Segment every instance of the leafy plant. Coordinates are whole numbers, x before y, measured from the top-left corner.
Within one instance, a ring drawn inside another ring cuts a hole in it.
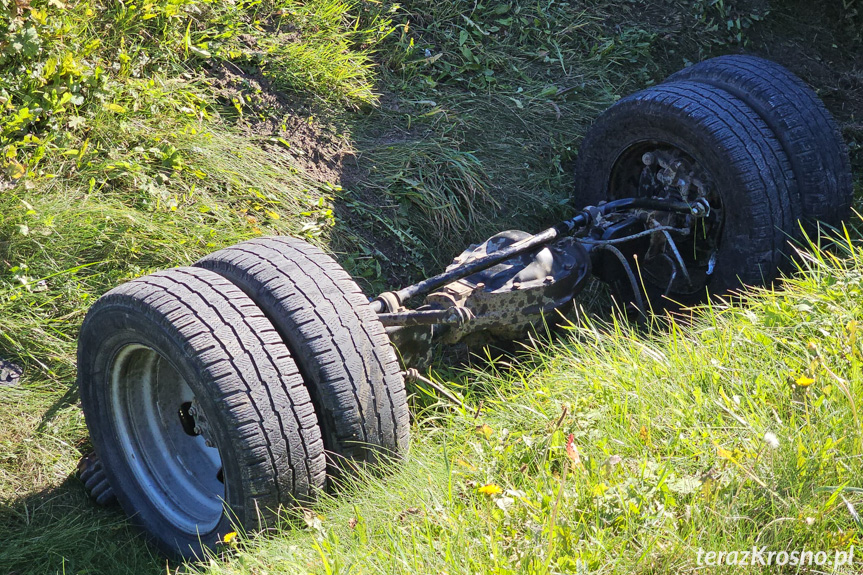
[[[706,27],[706,31],[716,33],[718,37],[717,42],[726,44],[746,46],[749,42],[748,33],[754,24],[761,21],[770,13],[769,2],[756,0],[697,0],[694,4],[694,8],[700,20]]]

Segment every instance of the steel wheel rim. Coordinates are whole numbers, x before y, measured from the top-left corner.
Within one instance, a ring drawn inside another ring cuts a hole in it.
[[[174,527],[189,534],[207,533],[215,529],[222,517],[225,488],[221,472],[222,464],[218,449],[207,445],[207,433],[191,434],[181,415],[196,400],[188,384],[171,363],[152,348],[139,344],[124,346],[115,356],[109,371],[113,422],[119,446],[136,481],[157,512]]]

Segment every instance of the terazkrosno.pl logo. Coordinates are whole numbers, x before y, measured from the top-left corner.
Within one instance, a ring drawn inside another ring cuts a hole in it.
[[[846,550],[825,551],[795,550],[768,551],[766,546],[759,547],[754,546],[748,550],[714,551],[706,551],[700,548],[697,552],[697,564],[711,566],[725,565],[730,566],[785,566],[824,566],[839,567],[853,564],[855,550],[853,546]]]

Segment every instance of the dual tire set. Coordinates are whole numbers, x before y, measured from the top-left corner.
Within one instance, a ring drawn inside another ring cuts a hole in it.
[[[78,379],[83,408],[100,467],[83,477],[94,497],[112,493],[130,517],[167,554],[198,558],[228,533],[239,528],[254,530],[275,524],[280,509],[311,504],[330,480],[400,458],[408,447],[409,417],[404,384],[395,352],[358,286],[330,256],[300,240],[280,237],[250,240],[207,256],[192,267],[177,268],[135,279],[107,293],[89,310],[79,336]]]
[[[582,143],[577,160],[575,202],[579,205],[594,205],[603,201],[640,195],[639,178],[649,175],[643,161],[645,154],[668,150],[698,166],[704,179],[709,179],[710,203],[719,216],[717,246],[705,266],[705,280],[689,290],[676,289],[666,296],[686,306],[704,300],[705,288],[720,294],[742,286],[768,284],[788,262],[805,234],[814,239],[826,226],[839,227],[850,214],[853,192],[849,156],[836,123],[812,89],[784,67],[764,59],[745,55],[730,55],[707,60],[673,74],[665,82],[623,98],[598,117]],[[645,278],[644,294],[656,303],[665,284],[653,287]],[[617,286],[620,297],[631,298],[625,286]]]

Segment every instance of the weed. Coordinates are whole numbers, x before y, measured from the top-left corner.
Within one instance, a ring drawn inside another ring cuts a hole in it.
[[[717,34],[717,43],[745,46],[749,44],[748,32],[753,25],[768,16],[770,12],[769,2],[757,2],[726,0],[698,0],[695,4],[695,10],[705,27],[706,32]]]

